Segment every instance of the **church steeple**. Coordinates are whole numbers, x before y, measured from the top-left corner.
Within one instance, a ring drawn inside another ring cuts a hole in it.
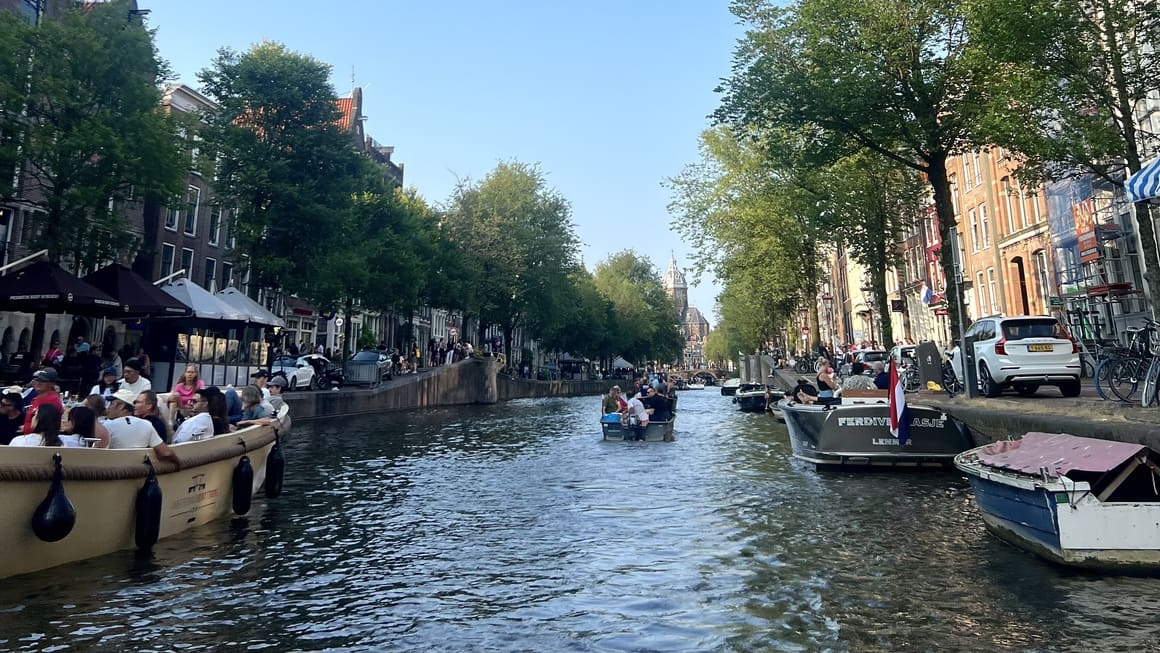
[[[672,254],[663,282],[666,293],[671,297],[677,310],[677,317],[682,320],[688,305],[688,287],[683,273],[680,269],[674,254]]]

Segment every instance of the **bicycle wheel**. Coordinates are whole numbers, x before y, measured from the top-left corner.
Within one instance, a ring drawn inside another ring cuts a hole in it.
[[[1146,408],[1155,405],[1157,398],[1158,382],[1160,379],[1160,357],[1155,357],[1150,364],[1147,372],[1143,380],[1143,386],[1141,394],[1141,405]]]
[[[1098,362],[1093,375],[1096,390],[1099,397],[1103,400],[1107,401],[1114,400],[1111,391],[1108,387],[1109,380],[1113,365],[1119,359],[1111,358],[1106,358]]]
[[[1117,399],[1123,402],[1130,402],[1138,389],[1140,376],[1144,373],[1144,366],[1151,362],[1135,357],[1131,357],[1117,360],[1109,373],[1108,388]]]

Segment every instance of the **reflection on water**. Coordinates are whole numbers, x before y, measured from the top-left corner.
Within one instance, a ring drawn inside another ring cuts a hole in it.
[[[286,449],[290,467],[284,495],[274,502],[257,501],[248,518],[216,523],[160,543],[150,558],[121,553],[0,583],[0,650],[66,650],[766,651],[1160,651],[1160,623],[1153,616],[1160,588],[1155,580],[1073,574],[1040,562],[984,534],[965,481],[953,472],[894,475],[820,474],[791,461],[784,430],[767,416],[742,413],[712,390],[683,393],[675,443],[606,443],[599,441],[596,398],[524,401],[299,425]]]

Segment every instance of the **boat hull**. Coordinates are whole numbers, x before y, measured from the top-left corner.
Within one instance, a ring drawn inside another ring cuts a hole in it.
[[[745,392],[739,392],[734,396],[734,401],[742,412],[766,412],[766,398],[765,391],[749,391]]]
[[[885,402],[845,404],[828,408],[816,404],[808,405],[781,400],[777,406],[786,424],[794,456],[819,468],[936,468],[952,466],[955,455],[974,446],[973,439],[966,425],[936,409],[922,406],[908,406],[911,419],[910,438],[904,447],[889,431],[889,407]]]
[[[644,429],[628,427],[618,422],[601,422],[604,441],[661,441],[670,442],[675,440],[673,433],[673,427],[675,419],[662,422],[650,422]]]
[[[1160,502],[1102,502],[1093,495],[1088,484],[1054,478],[1044,479],[989,468],[972,459],[971,450],[956,458],[956,467],[968,475],[985,528],[1004,541],[1054,563],[1066,566],[1104,571],[1154,573],[1160,570]]]
[[[248,458],[253,471],[252,496],[256,496],[265,479],[267,457],[276,440],[273,426],[257,426],[214,438],[171,446],[183,463],[180,469],[168,462],[159,462],[151,449],[103,449],[40,447],[0,447],[0,483],[5,499],[0,505],[0,549],[9,553],[0,557],[0,579],[136,547],[136,497],[147,476],[146,458],[153,464],[162,496],[159,537],[166,538],[233,513],[233,473],[243,455]],[[38,505],[45,499],[51,484],[54,453],[62,456],[63,490],[77,513],[74,527],[63,539],[55,542],[41,541],[31,529],[31,518]]]

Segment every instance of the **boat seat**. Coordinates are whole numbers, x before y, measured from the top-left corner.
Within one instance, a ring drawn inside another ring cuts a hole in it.
[[[869,389],[842,389],[841,398],[874,399],[888,399],[889,395],[889,390]]]

